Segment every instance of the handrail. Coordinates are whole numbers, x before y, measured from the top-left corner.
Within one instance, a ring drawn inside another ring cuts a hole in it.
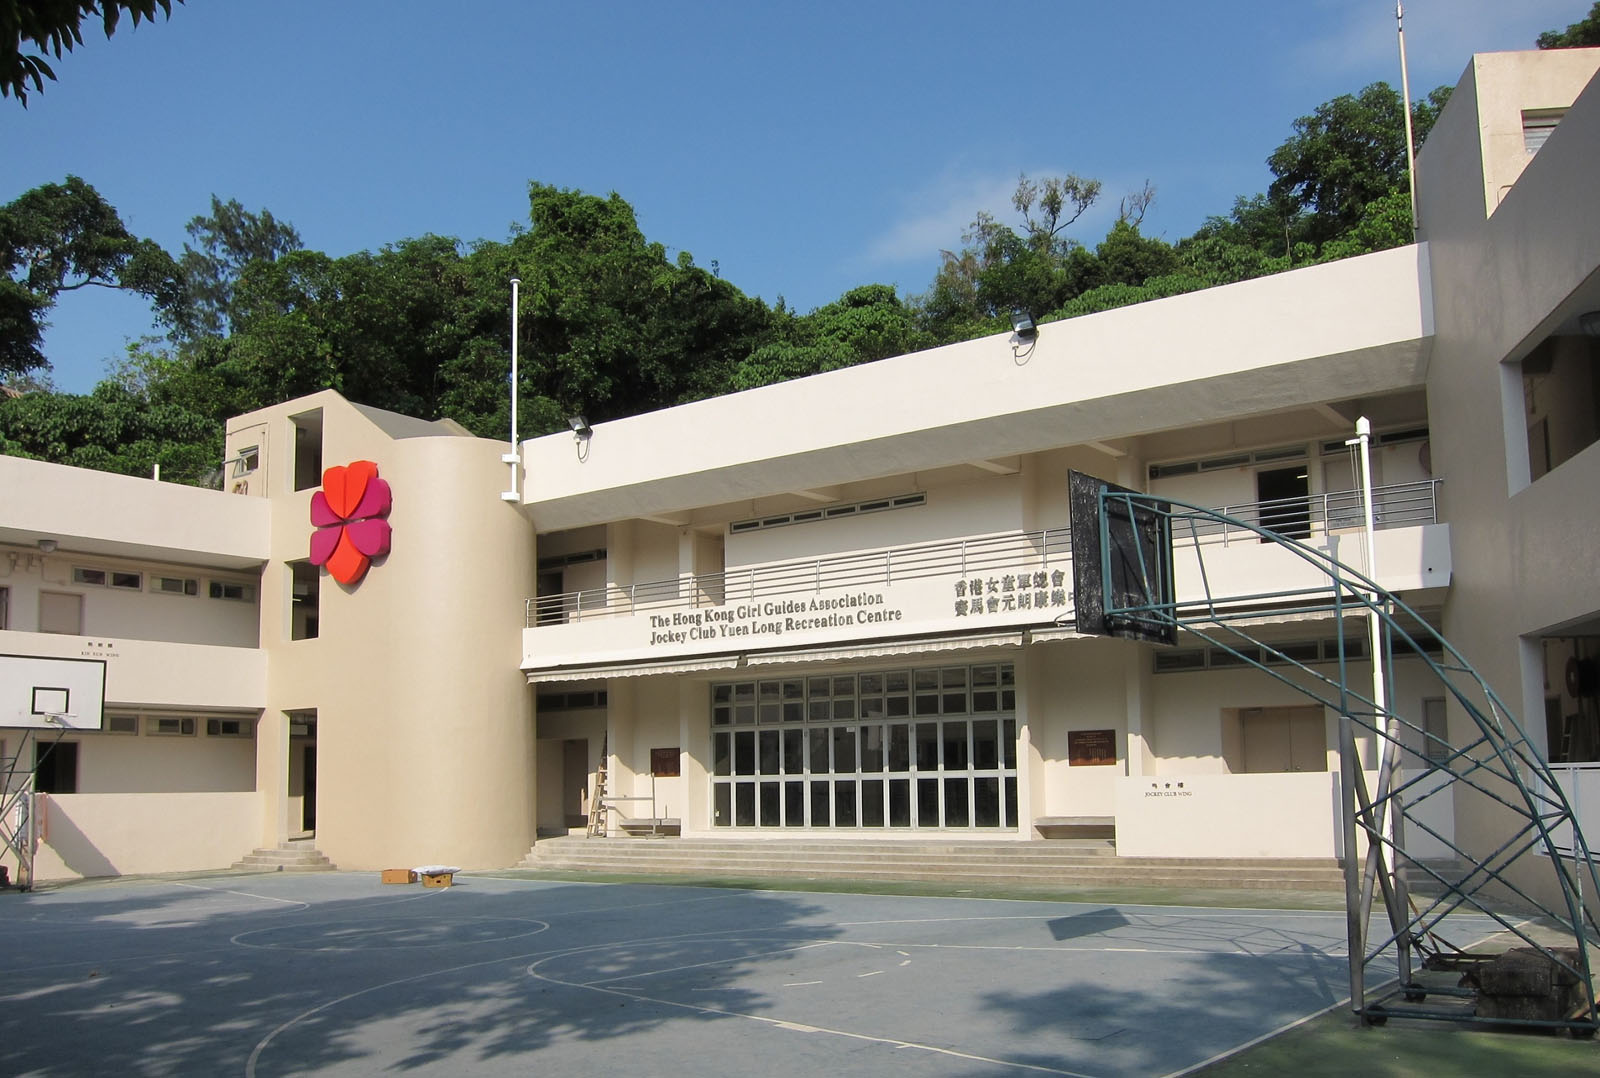
[[[878,587],[920,578],[1001,572],[1009,570],[1033,572],[1062,567],[1070,560],[1069,530],[1060,528],[946,540],[817,558],[799,559],[719,572],[579,590],[525,600],[525,625],[530,628],[587,619],[675,609],[688,609],[827,590]],[[1341,491],[1220,507],[1219,512],[1232,519],[1270,528],[1292,538],[1361,526],[1361,492]],[[1373,494],[1376,526],[1381,529],[1436,523],[1437,479],[1378,487]],[[1219,523],[1200,529],[1201,539],[1226,544],[1246,536],[1254,543],[1259,536],[1236,525]]]

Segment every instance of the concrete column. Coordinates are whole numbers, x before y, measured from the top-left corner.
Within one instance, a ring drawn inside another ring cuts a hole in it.
[[[290,739],[288,714],[270,709],[263,713],[257,725],[256,742],[256,789],[261,810],[261,845],[270,849],[287,838],[287,811]]]
[[[1134,644],[1122,649],[1124,656],[1125,719],[1127,735],[1126,758],[1126,775],[1137,777],[1146,774],[1146,761],[1150,754],[1146,731],[1146,719],[1151,707],[1150,678],[1150,649],[1147,645]]]
[[[710,722],[710,685],[680,677],[678,688],[680,762],[684,802],[680,809],[683,833],[710,830],[710,764],[712,752]]]
[[[1034,837],[1033,820],[1044,814],[1046,801],[1043,758],[1035,743],[1033,703],[1037,700],[1042,709],[1042,695],[1031,692],[1035,664],[1029,660],[1037,645],[1024,648],[1015,662],[1017,739],[1019,837],[1029,839]]]

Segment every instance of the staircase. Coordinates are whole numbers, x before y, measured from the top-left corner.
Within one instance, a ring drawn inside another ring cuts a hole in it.
[[[1291,859],[1119,858],[1110,839],[1079,839],[1016,841],[955,840],[845,841],[818,839],[593,839],[577,836],[542,837],[517,867],[563,873],[699,875],[725,877],[788,877],[834,879],[963,882],[993,886],[1091,888],[1119,886],[1342,892],[1344,884],[1340,863],[1332,858]]]
[[[326,856],[312,846],[309,839],[283,841],[273,848],[258,848],[230,867],[236,869],[258,871],[302,872],[335,871],[336,867]]]

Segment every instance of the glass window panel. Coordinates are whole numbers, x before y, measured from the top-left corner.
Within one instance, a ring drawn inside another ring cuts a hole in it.
[[[832,718],[837,719],[851,719],[856,717],[855,710],[856,700],[852,697],[847,698],[835,698],[832,703]]]
[[[755,771],[755,734],[751,731],[740,731],[735,734],[735,773],[741,775],[753,775]]]
[[[825,728],[814,728],[807,731],[810,743],[810,771],[814,774],[828,774],[831,770],[829,759],[829,731]]]
[[[998,684],[999,672],[997,667],[991,665],[974,667],[971,672],[972,685],[974,688],[993,687]]]
[[[884,675],[884,683],[885,691],[891,693],[905,693],[909,691],[909,673],[905,671],[889,672]]]
[[[732,684],[718,684],[713,687],[712,694],[713,703],[726,703],[731,701],[732,697]]]
[[[968,799],[968,780],[964,777],[959,778],[946,778],[943,783],[944,801],[944,827],[965,827],[970,825]]]
[[[713,725],[720,726],[730,725],[732,720],[732,709],[728,706],[719,706],[713,708]]]
[[[850,773],[856,771],[856,744],[855,729],[851,727],[834,727],[833,732],[833,749],[834,769],[836,773]]]
[[[919,691],[939,689],[938,670],[916,670],[914,680],[915,688]]]
[[[1004,792],[1005,826],[1016,827],[1018,823],[1017,788],[1017,779],[1013,776],[1007,776],[1004,780]]]
[[[1009,687],[1013,686],[1015,682],[1014,675],[1014,667],[1010,664],[1002,664],[999,669],[1000,679],[1000,683],[1002,687]]]
[[[758,695],[762,703],[779,701],[781,694],[781,683],[774,681],[763,681],[759,683]]]
[[[888,751],[888,769],[893,772],[901,772],[908,771],[910,766],[909,731],[907,724],[900,723],[889,726]]]
[[[916,723],[916,766],[919,771],[934,771],[938,769],[938,727],[936,723]]]
[[[999,767],[999,742],[998,725],[995,720],[979,720],[971,723],[973,763],[974,769],[995,769]]]
[[[758,751],[759,773],[765,775],[779,774],[780,748],[780,740],[779,731],[760,731],[758,741]]]
[[[812,698],[825,698],[829,696],[830,678],[825,677],[813,677],[808,679],[808,695]]]
[[[825,699],[813,700],[808,703],[809,719],[814,722],[828,720],[831,713],[829,702]]]
[[[804,739],[805,731],[798,729],[783,730],[783,771],[792,775],[804,773]]]
[[[754,724],[755,720],[755,706],[750,704],[744,704],[735,706],[735,724],[746,725]]]
[[[734,684],[734,698],[736,702],[753,702],[755,695],[755,685],[752,681]]]
[[[860,727],[860,770],[865,773],[870,772],[881,772],[883,768],[883,727],[878,725]]]
[[[735,788],[735,825],[743,827],[755,825],[755,783],[736,783]]]
[[[998,777],[978,777],[973,780],[973,824],[979,827],[1000,827],[999,781]]]
[[[891,696],[886,699],[886,713],[888,717],[905,717],[910,715],[910,699],[906,696]]]
[[[967,696],[965,692],[943,693],[942,700],[942,709],[944,714],[965,714],[967,710]]]
[[[801,781],[789,781],[784,783],[784,825],[790,827],[805,827],[805,783]]]
[[[941,683],[945,689],[964,688],[967,683],[967,670],[963,667],[944,668],[940,673]]]
[[[805,704],[801,702],[785,702],[782,706],[784,723],[804,721],[805,716]]]
[[[884,690],[884,674],[862,674],[859,678],[860,694],[864,696],[874,694],[881,694]]]
[[[834,697],[855,695],[855,677],[851,676],[836,676],[832,678],[832,685],[831,692]]]
[[[781,824],[780,809],[780,794],[781,782],[760,782],[759,789],[760,825],[764,827],[777,827]]]
[[[884,782],[880,779],[862,780],[861,789],[861,809],[860,813],[862,826],[869,827],[882,827],[884,823]]]
[[[857,825],[856,802],[856,784],[854,779],[834,782],[834,826],[845,827],[853,827]]]
[[[937,715],[939,711],[939,696],[935,694],[920,694],[915,697],[915,711],[917,716]]]
[[[997,691],[975,690],[972,695],[972,711],[978,713],[993,712],[999,710],[999,695]]]
[[[939,789],[939,780],[932,778],[918,779],[916,784],[917,796],[917,826],[927,828],[936,828],[940,826]]]
[[[713,823],[718,826],[731,826],[732,822],[731,805],[731,783],[716,783],[714,787],[714,812]]]
[[[1002,739],[1003,767],[1007,769],[1015,769],[1017,740],[1016,722],[1013,718],[1002,721]]]
[[[804,681],[797,679],[782,681],[782,696],[785,701],[803,701],[805,694]]]
[[[762,703],[759,707],[759,723],[764,724],[774,724],[779,722],[781,718],[781,706],[777,703]]]
[[[812,781],[810,785],[811,818],[810,827],[825,827],[830,826],[830,783],[826,781]]]
[[[968,724],[963,721],[943,723],[943,766],[945,770],[965,770],[968,766]]]
[[[860,717],[869,719],[883,717],[885,710],[884,700],[880,697],[865,697],[860,700],[861,710]]]
[[[910,779],[891,779],[888,783],[888,824],[892,827],[909,827],[911,822],[910,795]]]
[[[731,735],[724,732],[714,734],[713,743],[714,774],[720,776],[726,776],[731,774]]]
[[[1009,712],[1015,711],[1016,707],[1015,696],[1015,691],[1011,689],[1002,690],[1001,697],[1001,710]]]

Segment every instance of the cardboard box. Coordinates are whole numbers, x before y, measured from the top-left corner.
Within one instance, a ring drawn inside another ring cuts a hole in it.
[[[388,869],[381,872],[381,880],[382,884],[409,884],[417,882],[418,877],[415,871],[408,869]]]
[[[446,888],[453,885],[453,872],[443,872],[441,873],[424,873],[421,878],[424,888]]]

